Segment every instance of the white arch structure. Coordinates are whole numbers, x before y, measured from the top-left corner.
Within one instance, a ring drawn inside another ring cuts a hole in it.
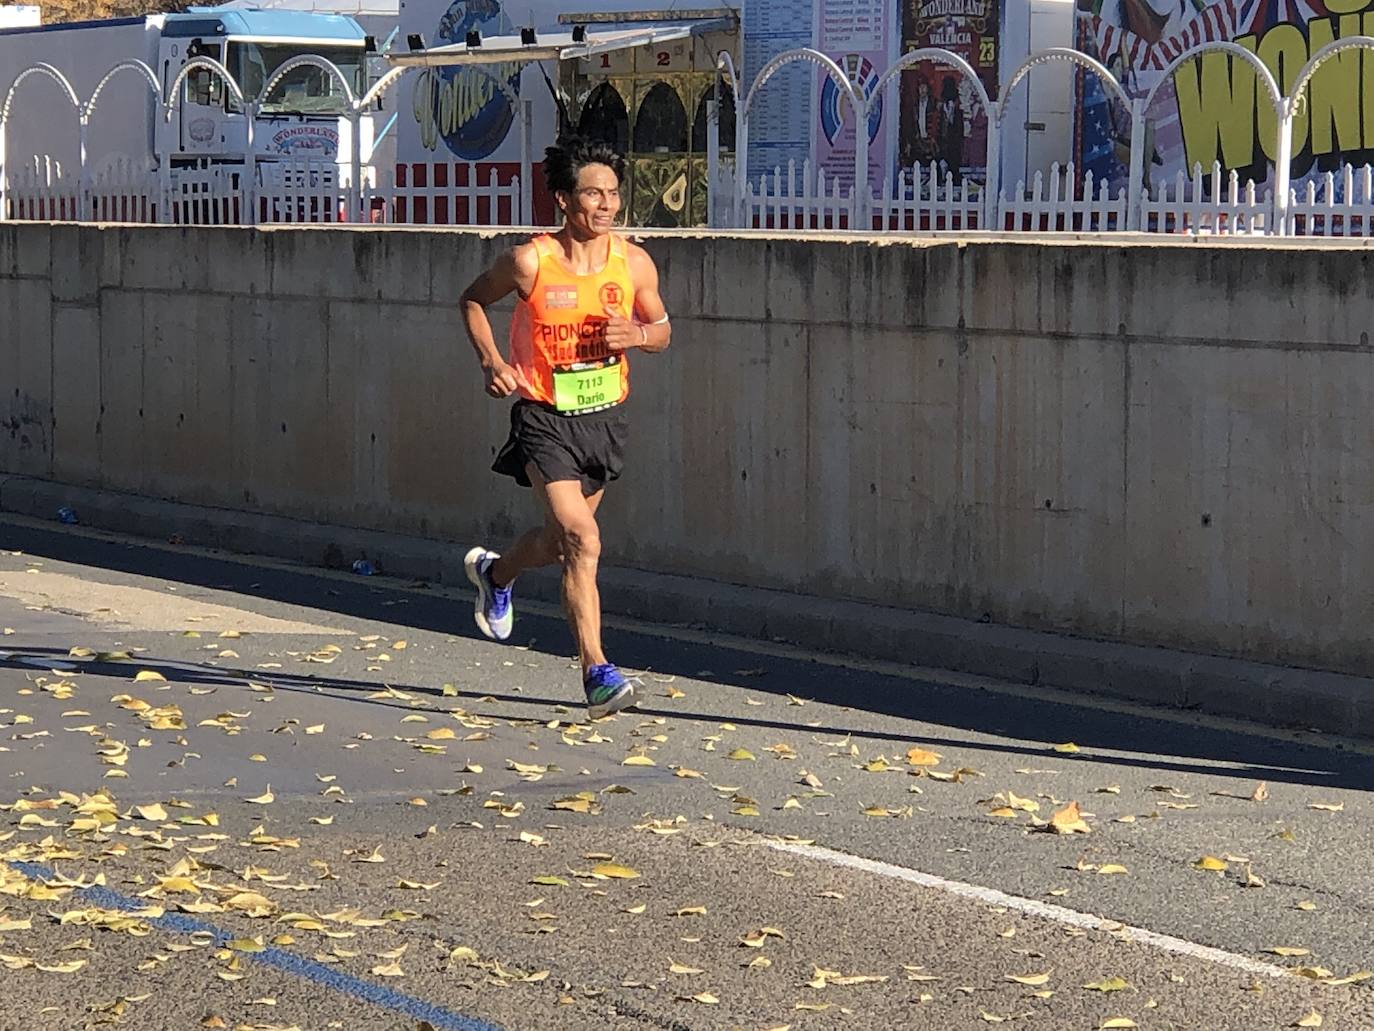
[[[1144,173],[1145,115],[1158,91],[1181,66],[1206,54],[1219,52],[1250,64],[1274,108],[1278,125],[1274,167],[1275,221],[1279,236],[1289,233],[1293,118],[1313,77],[1326,61],[1342,52],[1358,49],[1374,52],[1374,36],[1351,36],[1338,39],[1314,52],[1294,79],[1290,94],[1284,95],[1269,68],[1251,51],[1232,41],[1206,41],[1173,58],[1145,97],[1132,100],[1112,72],[1095,58],[1071,48],[1050,48],[1029,56],[1009,77],[996,102],[991,101],[980,79],[965,59],[943,48],[925,48],[910,52],[884,72],[871,96],[861,99],[859,91],[832,59],[809,48],[784,52],[765,64],[747,86],[742,82],[730,53],[720,52],[716,66],[734,93],[737,105],[734,207],[739,225],[744,213],[744,199],[748,181],[747,147],[749,111],[760,90],[785,64],[805,60],[820,66],[841,85],[865,124],[873,105],[893,78],[916,63],[931,61],[952,67],[971,83],[975,94],[989,117],[988,181],[984,190],[986,225],[999,225],[1000,141],[1008,107],[1016,90],[1036,66],[1057,61],[1069,62],[1095,74],[1109,93],[1129,110],[1132,120],[1128,195],[1128,228],[1139,229]],[[867,133],[859,132],[855,171],[858,185],[866,183]],[[856,197],[856,218],[861,222],[868,205]],[[865,201],[869,191],[861,189]]]
[[[842,91],[858,121],[855,154],[856,207],[853,224],[865,224],[870,191],[867,187],[868,119],[887,86],[904,70],[927,60],[955,68],[970,84],[989,118],[988,181],[984,190],[986,224],[996,225],[999,212],[1000,139],[1011,96],[1034,67],[1053,61],[1067,61],[1094,73],[1115,98],[1129,108],[1132,117],[1128,225],[1138,229],[1143,178],[1145,115],[1160,88],[1184,64],[1216,51],[1250,64],[1274,108],[1278,125],[1274,167],[1275,219],[1278,235],[1289,233],[1293,120],[1307,89],[1320,67],[1337,54],[1356,49],[1374,52],[1374,35],[1342,37],[1318,49],[1297,73],[1290,94],[1283,94],[1273,74],[1253,52],[1231,41],[1206,41],[1173,58],[1145,97],[1131,101],[1118,80],[1098,60],[1071,48],[1053,48],[1033,54],[1014,71],[994,103],[968,61],[944,48],[925,48],[910,52],[885,71],[868,97],[829,56],[809,47],[790,50],[772,57],[745,88],[729,52],[718,53],[717,67],[736,100],[734,210],[740,220],[748,181],[748,138],[750,113],[760,92],[781,69],[792,63],[809,63],[822,69]],[[252,154],[253,113],[291,70],[304,66],[319,67],[342,86],[353,128],[351,200],[357,202],[362,161],[359,122],[363,111],[396,83],[409,68],[393,67],[360,97],[338,67],[319,55],[301,55],[275,71],[259,96],[250,102],[226,67],[209,57],[195,57],[184,65],[164,92],[159,87],[155,72],[141,60],[124,60],[113,65],[83,104],[68,78],[50,63],[38,62],[20,71],[8,86],[0,110],[0,219],[5,218],[8,183],[6,157],[7,127],[20,86],[31,77],[46,77],[55,82],[77,117],[80,151],[79,182],[83,193],[87,184],[86,135],[99,99],[111,81],[123,72],[132,72],[158,98],[163,117],[169,121],[187,76],[201,68],[216,75],[247,113],[248,154]],[[522,210],[529,212],[529,106],[503,80],[477,66],[516,107],[521,120]]]
[[[230,94],[244,109],[247,116],[247,154],[251,156],[253,144],[253,115],[257,105],[264,102],[284,76],[296,68],[307,65],[321,68],[342,86],[353,125],[353,139],[351,200],[356,203],[360,186],[361,164],[359,121],[363,112],[401,78],[408,68],[394,68],[382,75],[360,98],[338,66],[318,55],[303,55],[285,63],[265,85],[260,96],[250,101],[228,69],[219,61],[203,56],[193,58],[180,68],[164,93],[154,72],[144,61],[133,59],[116,62],[100,80],[84,104],[69,79],[58,68],[41,61],[22,70],[9,85],[0,108],[0,220],[5,219],[8,182],[6,154],[7,126],[19,88],[30,77],[46,77],[55,82],[77,117],[79,141],[79,191],[83,196],[88,182],[87,131],[101,96],[112,81],[124,72],[133,72],[155,96],[163,119],[170,122],[173,111],[182,103],[181,88],[187,78],[197,70],[209,71],[223,82]],[[522,145],[522,163],[528,164]],[[161,170],[164,177],[169,173],[164,164]]]
[[[738,82],[732,61],[727,61],[732,86],[736,91],[736,220],[742,217],[748,170],[747,158],[749,114],[758,93],[776,73],[789,64],[810,63],[823,69],[849,99],[849,107],[860,120],[856,128],[855,171],[856,196],[868,197],[863,185],[867,182],[868,135],[866,130],[868,111],[867,100],[833,59],[812,48],[797,48],[780,53],[767,62],[755,77],[741,103],[739,97]]]

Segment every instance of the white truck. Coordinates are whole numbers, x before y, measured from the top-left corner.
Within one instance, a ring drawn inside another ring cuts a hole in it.
[[[213,165],[255,170],[259,182],[272,163],[291,157],[308,157],[348,166],[352,121],[343,87],[321,68],[306,65],[289,72],[265,99],[260,93],[277,70],[294,58],[309,54],[323,57],[339,68],[356,97],[365,92],[371,40],[351,17],[307,12],[202,8],[183,13],[0,30],[0,104],[9,96],[9,110],[0,137],[0,170],[13,184],[17,173],[36,162],[59,166],[68,180],[80,164],[80,117],[63,85],[46,71],[33,71],[40,63],[61,74],[83,106],[120,62],[142,61],[156,77],[157,94],[146,72],[126,66],[106,82],[88,116],[85,138],[87,179],[120,165],[144,172],[162,172],[175,184],[178,170]],[[250,146],[248,113],[217,75],[197,67],[183,81],[170,121],[163,117],[162,100],[186,64],[196,57],[210,58],[227,68],[254,111]],[[358,121],[361,152],[365,163],[372,148],[374,112],[364,112]]]

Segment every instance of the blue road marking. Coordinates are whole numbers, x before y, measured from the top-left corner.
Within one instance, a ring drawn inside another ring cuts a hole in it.
[[[263,952],[242,954],[247,958],[312,982],[321,986],[429,1023],[438,1031],[503,1031],[499,1026],[460,1014],[388,987],[367,982],[279,948],[268,947]],[[216,926],[177,913],[165,913],[162,917],[147,918],[149,925],[184,934],[200,933],[214,936],[215,944],[222,946],[237,936]],[[142,910],[149,904],[100,886],[77,889],[76,893],[105,908],[126,911]],[[11,867],[31,878],[54,879],[56,872],[40,864],[18,860],[8,862]]]

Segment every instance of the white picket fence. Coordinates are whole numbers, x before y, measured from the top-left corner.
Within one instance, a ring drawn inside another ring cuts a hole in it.
[[[1195,165],[1191,180],[1180,170],[1174,181],[1172,193],[1168,181],[1159,183],[1150,191],[1142,191],[1140,229],[1149,232],[1206,235],[1264,235],[1275,222],[1274,197],[1268,189],[1260,196],[1253,181],[1248,181],[1242,188],[1237,171],[1224,172],[1219,164],[1214,164],[1210,175],[1204,176],[1200,165]]]
[[[476,168],[466,163],[431,163],[399,166],[390,184],[388,209],[391,221],[400,224],[456,225],[478,225],[489,226],[527,224],[532,215],[521,216],[520,179],[516,176],[503,185],[495,169],[490,169],[486,183],[479,183]]]
[[[1279,220],[1274,196],[1215,164],[1205,176],[1201,167],[1140,191],[1139,208],[1132,213],[1127,191],[1059,164],[991,200],[979,184],[927,165],[907,169],[864,196],[835,174],[806,162],[776,169],[747,184],[737,209],[728,170],[718,175],[717,221],[737,227],[788,231],[961,232],[980,230],[1093,233],[1133,230],[1147,233],[1207,235],[1270,235]],[[468,165],[403,166],[388,175],[367,167],[351,215],[348,170],[330,162],[295,159],[260,164],[255,182],[247,183],[241,166],[204,164],[176,169],[171,180],[125,159],[97,171],[83,188],[72,173],[51,159],[36,159],[10,173],[3,216],[10,219],[221,225],[357,222],[380,224],[523,225],[519,178],[501,182],[493,169],[480,184]],[[1294,236],[1374,237],[1374,168],[1345,166],[1301,182],[1289,191],[1288,232]]]
[[[848,229],[855,225],[855,192],[852,184],[846,189],[837,176],[827,175],[825,168],[814,168],[808,159],[798,171],[795,160],[789,163],[786,173],[779,168],[760,178],[757,187],[752,181],[745,186],[739,225],[752,228],[783,230],[829,230]]]
[[[1081,180],[1077,179],[1075,165],[1071,162],[1063,169],[1056,163],[1052,165],[1047,183],[1042,172],[1036,171],[1030,190],[1019,180],[1010,198],[999,192],[998,205],[1000,216],[990,220],[991,224],[1000,224],[1002,229],[1041,232],[1074,232],[1125,231],[1128,227],[1128,197],[1125,188],[1119,189],[1113,198],[1108,181],[1094,182],[1093,172],[1088,171]]]
[[[49,157],[36,158],[31,164],[19,167],[10,179],[7,198],[8,211],[0,213],[11,219],[22,220],[77,220],[80,215],[77,184],[72,177],[65,175],[61,164]]]
[[[925,167],[918,165],[901,170],[895,182],[888,176],[869,201],[869,222],[872,229],[885,232],[902,231],[962,231],[981,228],[983,199],[977,187],[964,177],[956,183],[952,173],[947,170],[942,178],[934,162]]]
[[[1308,180],[1302,189],[1294,189],[1290,195],[1289,216],[1294,225],[1295,235],[1312,236],[1374,236],[1374,170],[1367,164],[1357,171],[1350,165],[1343,166],[1339,179],[1334,172],[1327,172],[1319,181]]]
[[[349,170],[330,162],[296,159],[260,163],[255,181],[249,182],[242,165],[201,164],[176,168],[165,181],[157,172],[120,159],[94,175],[84,188],[58,163],[44,158],[14,170],[7,188],[5,218],[19,220],[57,220],[196,225],[231,225],[350,222],[479,225],[507,225],[521,223],[519,178],[500,184],[494,171],[486,184],[465,181],[461,170],[430,177],[438,181],[417,183],[403,172],[387,176],[388,184],[379,189],[377,169],[365,166],[356,210],[350,218]]]
[[[1048,174],[1037,172],[1029,186],[1022,180],[1010,193],[1000,190],[994,206],[978,184],[917,165],[863,197],[830,172],[793,162],[784,170],[779,166],[746,184],[741,205],[734,212],[722,204],[723,221],[736,228],[780,230],[846,230],[888,232],[929,232],[993,229],[1007,231],[1091,233],[1133,231],[1163,234],[1220,235],[1272,235],[1278,218],[1274,195],[1215,163],[1209,174],[1196,165],[1191,176],[1182,174],[1140,192],[1139,208],[1133,213],[1128,190],[1095,179],[1091,171],[1080,176],[1072,163],[1052,166]],[[1374,237],[1374,169],[1345,166],[1289,190],[1289,234],[1297,236]]]

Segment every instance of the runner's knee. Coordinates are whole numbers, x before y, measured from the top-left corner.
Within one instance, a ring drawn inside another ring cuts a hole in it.
[[[567,525],[562,528],[561,534],[562,552],[566,563],[595,561],[599,556],[601,548],[599,529],[594,521],[588,520]]]

